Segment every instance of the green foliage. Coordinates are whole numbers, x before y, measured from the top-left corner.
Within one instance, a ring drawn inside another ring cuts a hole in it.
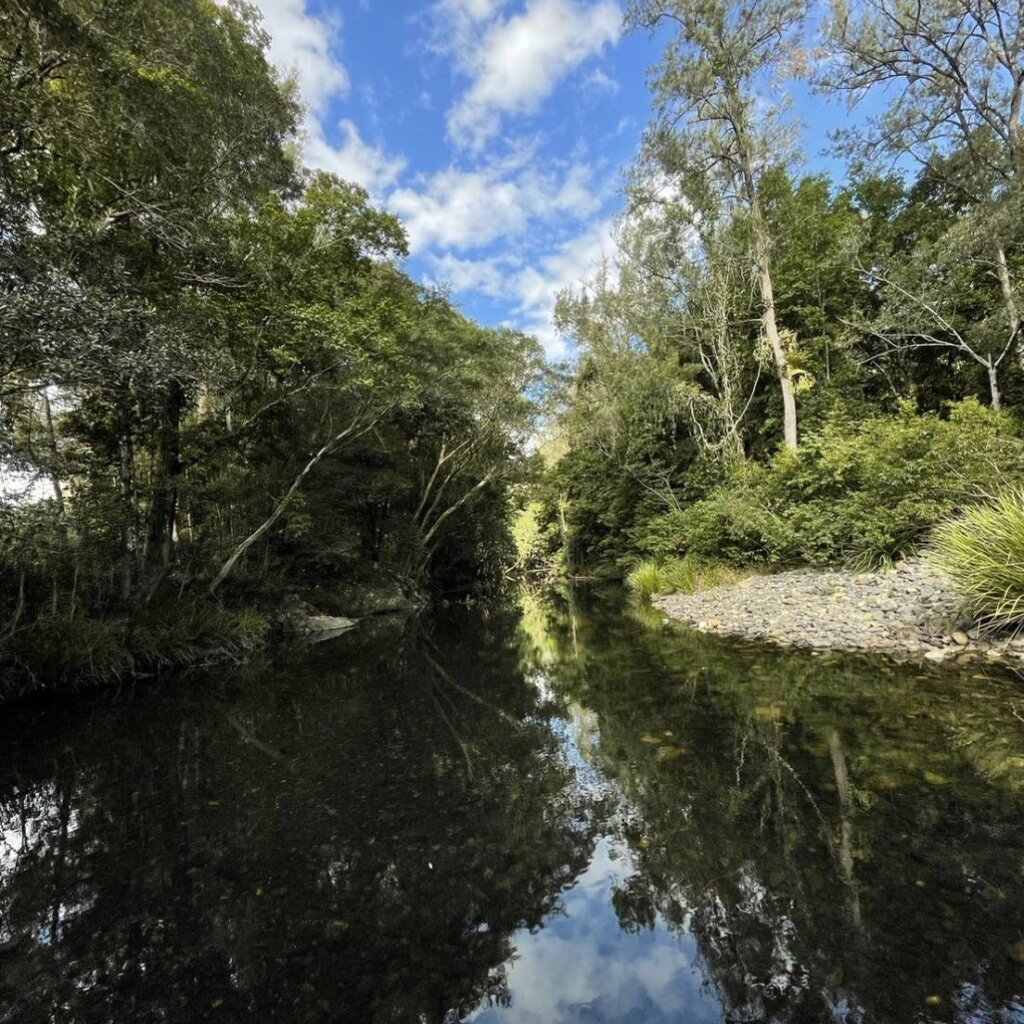
[[[987,501],[972,505],[936,527],[928,553],[934,563],[949,574],[984,622],[991,628],[1019,630],[1024,624],[1024,489],[1019,486],[1002,491]]]
[[[210,590],[232,607],[249,601],[270,610],[288,590],[352,576],[361,567],[383,567],[416,585],[448,590],[487,585],[513,558],[508,527],[509,489],[525,479],[542,355],[536,340],[509,329],[486,329],[466,319],[444,295],[411,281],[398,264],[408,251],[403,226],[355,184],[295,165],[299,108],[293,85],[282,81],[266,59],[267,41],[253,7],[188,0],[119,4],[84,0],[74,4],[25,4],[0,12],[0,259],[5,275],[0,328],[0,468],[33,483],[26,496],[0,494],[0,636],[8,637],[0,661],[46,674],[115,676],[134,667],[188,661],[207,645],[232,652],[252,647],[259,625],[202,611]],[[68,624],[64,653],[46,652],[46,630]]]
[[[81,614],[70,618],[42,616],[0,638],[0,660],[23,671],[10,674],[8,688],[0,692],[4,698],[12,695],[11,687],[22,685],[51,685],[56,683],[80,685],[110,682],[141,672],[208,661],[241,658],[259,649],[266,641],[270,627],[265,616],[254,608],[225,609],[209,603],[192,607],[181,605],[157,609],[144,609],[134,616],[100,618]]]
[[[922,32],[899,38],[900,6],[884,0],[877,9],[836,4],[833,21],[821,27],[805,5],[780,0],[758,5],[712,0],[688,4],[633,0],[626,7],[626,27],[657,33],[665,49],[650,73],[655,115],[628,178],[628,205],[619,226],[617,259],[577,292],[561,297],[559,325],[582,351],[561,419],[569,449],[548,478],[544,503],[548,526],[558,514],[570,573],[622,577],[640,557],[663,564],[685,552],[738,563],[821,564],[885,560],[915,549],[932,526],[992,486],[1023,480],[1017,419],[1024,404],[1021,310],[1024,306],[1024,221],[1013,83],[1005,71],[1019,64],[1021,40],[999,31],[999,12],[967,5],[956,14],[935,4],[919,13]],[[852,171],[845,182],[793,173],[799,161],[787,100],[813,34],[823,31],[835,48],[819,83],[832,90],[891,89],[878,119],[843,136]],[[917,177],[870,174],[871,157],[886,149],[897,161],[920,160]],[[793,452],[778,454],[780,434]],[[984,49],[991,35],[997,59]]]
[[[648,559],[639,562],[629,573],[626,579],[627,586],[640,597],[647,598],[653,594],[694,593],[716,587],[730,585],[742,578],[744,574],[736,569],[718,562],[708,562],[689,555],[683,558],[673,558],[663,561]]]
[[[626,577],[627,586],[635,593],[642,597],[648,597],[653,594],[665,592],[663,585],[662,567],[656,562],[652,560],[647,560],[637,564]]]
[[[951,408],[947,419],[905,411],[897,418],[875,416],[857,424],[837,416],[818,433],[807,438],[798,453],[781,452],[769,465],[750,464],[740,467],[730,481],[706,497],[648,529],[642,542],[662,554],[671,547],[706,558],[719,557],[738,563],[800,564],[867,563],[897,558],[916,549],[933,526],[999,481],[1012,482],[1024,479],[1024,442],[1013,420],[970,399]]]

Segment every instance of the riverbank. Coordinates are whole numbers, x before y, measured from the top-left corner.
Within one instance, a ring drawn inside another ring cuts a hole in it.
[[[946,576],[917,559],[869,572],[806,569],[751,577],[737,583],[690,594],[654,595],[651,603],[671,618],[706,632],[746,637],[817,650],[852,650],[882,653],[905,659],[922,658],[935,662],[972,657],[1024,660],[1024,639],[990,638],[980,635]]]
[[[370,618],[400,612],[409,613],[425,606],[427,598],[413,580],[375,565],[356,565],[343,577],[285,585],[271,592],[251,594],[249,602],[227,607],[205,595],[150,603],[106,615],[47,616],[15,625],[0,637],[0,705],[41,694],[72,692],[148,678],[177,671],[240,663],[287,645],[315,643],[338,636]]]

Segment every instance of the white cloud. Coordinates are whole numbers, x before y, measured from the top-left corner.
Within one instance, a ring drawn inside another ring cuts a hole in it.
[[[527,331],[537,336],[550,358],[563,358],[567,353],[565,342],[554,329],[553,313],[556,296],[560,291],[578,286],[598,269],[604,261],[612,262],[616,252],[614,237],[614,218],[606,218],[591,224],[579,234],[519,272],[515,279],[514,286],[520,316]]]
[[[583,84],[586,91],[595,93],[600,92],[616,95],[620,89],[620,84],[601,68],[595,68],[585,76]]]
[[[370,145],[362,139],[357,127],[350,119],[340,121],[339,128],[345,139],[340,147],[328,143],[321,130],[308,133],[304,154],[310,166],[332,172],[347,180],[360,184],[370,192],[379,196],[383,190],[394,184],[406,167],[406,159],[401,156],[389,156],[381,148]]]
[[[621,12],[615,0],[597,0],[588,4],[579,0],[528,0],[523,12],[502,17],[503,4],[490,0],[443,0],[435,9],[442,26],[435,37],[435,47],[454,57],[460,69],[472,79],[469,89],[449,112],[448,131],[455,143],[478,150],[499,131],[503,115],[533,112],[571,71],[618,39],[621,31]]]
[[[365,186],[373,197],[403,218],[413,252],[425,260],[436,282],[449,284],[456,293],[482,295],[505,305],[513,325],[536,334],[553,357],[565,355],[565,345],[554,333],[552,314],[555,295],[595,271],[603,256],[612,254],[610,220],[593,222],[609,199],[614,182],[598,180],[585,158],[585,147],[563,161],[542,163],[538,142],[513,141],[499,158],[477,156],[466,166],[455,165],[403,182],[407,159],[365,139],[354,119],[340,114],[337,104],[353,91],[341,54],[341,23],[310,13],[307,0],[259,0],[271,40],[268,55],[283,71],[295,73],[307,110],[304,128],[304,162]],[[449,112],[448,124],[451,137],[478,150],[500,127],[505,115],[534,111],[567,75],[618,38],[621,15],[617,0],[526,0],[513,7],[512,0],[441,0],[431,10],[435,50],[450,55],[469,80],[468,89]],[[597,68],[579,83],[588,92],[614,89],[616,84]],[[424,90],[415,102],[428,108],[433,100]],[[325,126],[338,117],[337,131]]]
[[[307,111],[303,126],[305,163],[314,168],[329,171],[363,186],[377,198],[396,181],[406,166],[406,161],[364,141],[352,119],[342,119],[338,125],[343,141],[337,145],[328,140],[324,125],[333,102],[350,94],[350,80],[347,70],[339,57],[341,25],[337,18],[330,20],[308,13],[305,0],[259,0],[264,26],[270,37],[268,50],[271,61],[284,73],[295,75]]]
[[[556,295],[565,289],[578,287],[595,273],[604,261],[608,261],[611,281],[615,280],[614,258],[616,251],[614,218],[605,218],[590,224],[573,237],[546,251],[542,249],[529,259],[505,253],[478,258],[461,258],[447,252],[430,259],[434,283],[450,285],[455,292],[474,293],[509,303],[512,314],[511,325],[536,336],[551,359],[563,358],[567,353],[565,341],[554,331],[553,316]]]
[[[592,186],[590,169],[584,164],[573,164],[563,176],[526,166],[523,153],[511,160],[495,162],[470,171],[450,167],[421,182],[419,188],[406,187],[391,193],[388,206],[401,216],[408,230],[411,249],[415,252],[435,246],[459,250],[481,248],[501,238],[522,234],[533,221],[566,216],[577,219],[594,214],[601,202]]]
[[[333,55],[338,43],[339,27],[307,13],[304,0],[259,0],[265,29],[270,36],[269,55],[274,64],[286,74],[294,74],[299,85],[303,101],[314,118],[323,113],[332,98],[348,94],[349,78],[344,65]]]
[[[522,929],[511,937],[516,951],[507,968],[507,977],[514,999],[510,1012],[484,1007],[471,1014],[468,1020],[493,1024],[506,1020],[521,1024],[566,1024],[584,1019],[609,1021],[638,1020],[707,1022],[721,1019],[722,1011],[713,988],[704,984],[697,943],[689,930],[669,929],[659,915],[654,929],[629,936],[626,942],[616,931],[609,941],[608,926],[616,886],[622,885],[635,869],[628,849],[607,837],[598,842],[589,865],[564,896],[564,913],[550,917],[542,929]]]
[[[514,270],[510,270],[509,257],[494,257],[479,259],[462,259],[448,252],[431,259],[433,282],[440,285],[449,285],[455,292],[473,292],[497,299],[508,298],[510,277]]]

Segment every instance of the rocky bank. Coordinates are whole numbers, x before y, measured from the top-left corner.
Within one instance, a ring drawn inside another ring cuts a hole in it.
[[[651,602],[672,618],[711,633],[735,635],[821,650],[834,649],[880,652],[903,658],[923,658],[934,662],[975,657],[1024,661],[1024,638],[996,639],[979,635],[950,581],[936,569],[919,560],[910,560],[885,569],[867,572],[807,569],[751,577],[735,585],[714,588],[695,594],[656,595]]]

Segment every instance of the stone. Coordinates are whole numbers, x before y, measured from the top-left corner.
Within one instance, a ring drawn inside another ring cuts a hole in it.
[[[985,651],[948,578],[916,558],[900,564],[899,569],[876,572],[804,569],[772,575],[750,576],[737,587],[719,587],[694,595],[677,594],[654,602],[673,619],[688,622],[705,631],[764,639],[818,651],[837,649],[887,653],[894,656],[925,658],[937,663],[961,656],[968,658]],[[1001,645],[994,657],[1007,658],[1024,651],[1024,636],[1020,645]]]
[[[314,615],[307,618],[302,625],[302,631],[309,634],[334,634],[349,630],[357,624],[356,620],[340,616]]]

